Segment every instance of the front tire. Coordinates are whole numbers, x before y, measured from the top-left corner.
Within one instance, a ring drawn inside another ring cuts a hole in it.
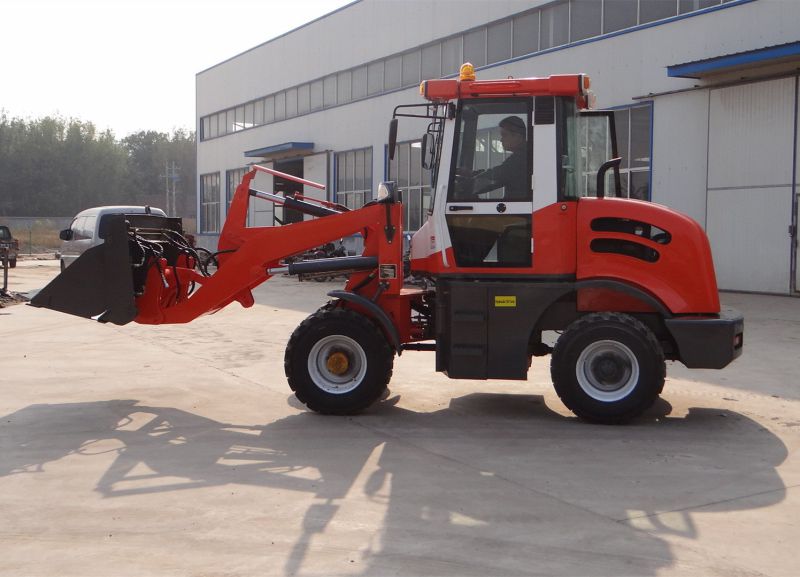
[[[322,308],[302,322],[291,336],[285,352],[285,372],[290,386],[298,399],[313,411],[328,414],[352,414],[362,411],[382,397],[391,378],[393,366],[393,352],[384,336],[376,326],[363,315],[341,308]]]
[[[642,323],[630,315],[617,313],[592,313],[572,323],[557,341],[551,358],[551,375],[556,391],[564,404],[576,415],[587,421],[609,424],[624,423],[640,415],[654,403],[663,389],[666,370],[663,351],[654,334]]]

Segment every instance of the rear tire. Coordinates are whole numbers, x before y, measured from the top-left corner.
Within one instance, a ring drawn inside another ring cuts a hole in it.
[[[621,424],[639,416],[653,404],[663,389],[666,370],[663,351],[654,334],[642,323],[630,315],[617,313],[592,313],[572,323],[557,341],[551,358],[551,375],[556,391],[564,404],[576,415],[587,421],[608,424]]]
[[[17,259],[15,258],[13,259],[9,259],[8,262],[9,268],[15,268],[17,265]]]
[[[285,372],[290,386],[298,399],[313,411],[328,414],[352,414],[364,410],[382,397],[392,376],[394,354],[385,337],[376,326],[363,315],[341,308],[330,309],[323,307],[300,324],[291,336],[285,352]]]

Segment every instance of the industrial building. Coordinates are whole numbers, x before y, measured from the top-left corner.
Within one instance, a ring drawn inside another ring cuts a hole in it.
[[[307,186],[303,192],[281,178],[259,177],[258,187],[267,191],[298,192],[356,207],[373,198],[376,184],[390,175],[404,192],[407,230],[414,231],[424,222],[431,199],[430,174],[421,168],[419,142],[426,125],[401,122],[397,155],[390,164],[386,152],[388,122],[396,105],[421,103],[418,86],[422,79],[456,76],[462,62],[472,62],[480,79],[588,73],[600,108],[615,109],[624,194],[673,207],[700,222],[709,234],[720,289],[788,294],[798,291],[797,242],[799,154],[798,149],[798,82],[800,66],[800,2],[781,0],[447,0],[360,0],[198,73],[196,83],[198,195],[198,239],[205,247],[214,248],[236,185],[254,162],[325,185],[325,192]],[[249,224],[270,227],[299,217],[252,198]]]

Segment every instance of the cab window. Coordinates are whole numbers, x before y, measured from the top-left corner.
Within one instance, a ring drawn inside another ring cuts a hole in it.
[[[448,201],[491,202],[503,201],[510,202],[530,202],[532,197],[531,184],[531,166],[532,148],[530,124],[531,100],[527,99],[497,101],[485,99],[463,101],[459,114],[455,168],[453,181],[449,189]]]

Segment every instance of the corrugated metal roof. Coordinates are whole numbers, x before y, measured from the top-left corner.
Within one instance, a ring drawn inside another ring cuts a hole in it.
[[[800,42],[793,42],[748,51],[719,56],[717,57],[668,66],[667,73],[669,77],[693,78],[698,79],[708,75],[739,69],[788,61],[800,61]]]

